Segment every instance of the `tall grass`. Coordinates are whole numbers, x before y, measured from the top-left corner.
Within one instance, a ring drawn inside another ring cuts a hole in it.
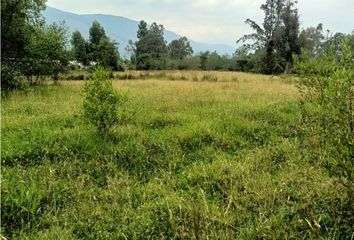
[[[320,165],[304,161],[298,148],[297,123],[300,110],[296,103],[299,95],[294,86],[265,76],[236,73],[172,72],[156,78],[156,72],[145,73],[150,76],[132,81],[113,81],[114,88],[127,95],[129,100],[125,105],[126,118],[124,122],[112,130],[112,138],[106,141],[101,140],[94,129],[82,120],[82,94],[83,82],[68,81],[59,86],[48,86],[38,87],[26,92],[14,92],[4,100],[1,107],[2,119],[2,183],[1,187],[2,221],[1,235],[9,239],[350,239],[351,214],[348,210],[349,199],[338,182],[334,181]],[[216,75],[217,81],[200,81],[207,74]],[[177,78],[167,81],[172,76],[185,76],[189,81]],[[195,75],[199,81],[192,81]]]
[[[113,74],[113,79],[120,80],[159,80],[182,81],[199,81],[222,82],[226,82],[235,81],[239,79],[242,80],[254,79],[261,80],[275,78],[278,80],[282,80],[282,78],[271,77],[263,75],[258,74],[242,73],[243,72],[236,73],[232,72],[210,71],[206,72],[200,71],[180,71],[166,70],[164,71],[137,71],[117,72]],[[284,81],[288,81],[290,78],[284,78]]]

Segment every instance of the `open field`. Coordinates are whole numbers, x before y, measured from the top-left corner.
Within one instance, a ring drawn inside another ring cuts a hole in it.
[[[109,141],[102,141],[94,129],[82,117],[82,97],[83,81],[67,81],[58,86],[53,85],[37,87],[25,92],[14,92],[4,99],[1,106],[2,122],[1,156],[2,166],[2,235],[9,239],[346,239],[351,237],[341,235],[352,226],[350,213],[345,211],[348,197],[340,184],[327,174],[321,166],[303,159],[297,134],[299,117],[298,92],[294,84],[280,78],[241,73],[191,72],[152,72],[148,74],[140,72],[131,72],[132,80],[115,80],[113,84],[117,90],[127,95],[129,100],[122,108],[122,123],[115,128]],[[143,80],[135,79],[142,75]]]

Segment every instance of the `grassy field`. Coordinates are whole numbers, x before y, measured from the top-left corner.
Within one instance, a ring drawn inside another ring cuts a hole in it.
[[[344,206],[348,198],[341,187],[321,166],[303,159],[297,135],[299,117],[298,92],[294,84],[281,78],[242,73],[190,72],[133,72],[116,74],[115,79],[133,79],[113,81],[115,89],[127,95],[129,100],[122,108],[123,122],[113,130],[113,138],[105,142],[98,136],[94,128],[82,118],[82,97],[83,81],[67,81],[58,86],[53,85],[37,87],[25,92],[15,92],[3,99],[1,108],[2,120],[1,156],[2,166],[1,193],[2,225],[1,234],[8,239],[351,239],[343,234],[343,229],[353,226]]]

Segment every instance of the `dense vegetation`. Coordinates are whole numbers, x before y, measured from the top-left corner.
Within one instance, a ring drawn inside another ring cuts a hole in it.
[[[45,7],[45,1],[41,0],[32,0],[34,1],[22,0],[12,1],[2,0],[1,3],[1,67],[1,81],[2,89],[10,89],[23,88],[25,83],[23,77],[27,77],[27,83],[36,84],[43,82],[45,76],[51,76],[55,82],[59,79],[58,74],[65,70],[69,60],[66,35],[66,30],[64,26],[55,24],[50,26],[46,26],[40,13]]]

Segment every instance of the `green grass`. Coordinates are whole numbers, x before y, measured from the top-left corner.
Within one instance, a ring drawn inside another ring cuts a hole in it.
[[[82,81],[63,82],[60,86],[41,86],[25,92],[15,92],[3,99],[1,109],[2,116],[1,157],[2,164],[1,195],[2,224],[1,235],[9,239],[351,239],[353,213],[346,211],[352,203],[342,185],[318,164],[304,160],[297,136],[299,116],[299,109],[296,102],[299,96],[295,86],[279,78],[239,73],[168,72],[161,76],[153,72],[142,80],[114,80],[114,87],[128,96],[129,100],[124,106],[124,123],[114,128],[110,141],[103,141],[96,132],[82,117]],[[128,73],[138,75],[142,73]]]

